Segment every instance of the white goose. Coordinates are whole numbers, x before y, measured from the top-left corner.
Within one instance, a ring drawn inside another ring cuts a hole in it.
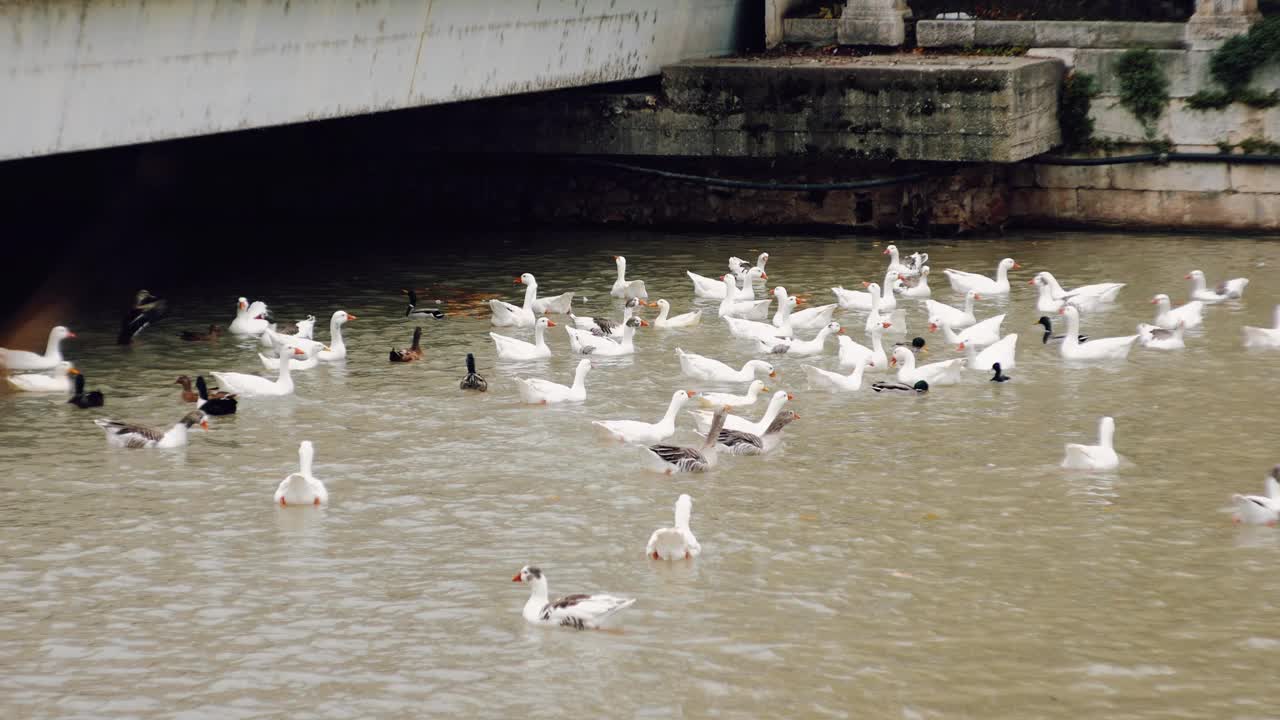
[[[726,294],[719,307],[718,313],[719,317],[734,317],[753,320],[765,320],[768,316],[768,308],[771,301],[767,298],[760,300],[740,300],[732,299]],[[726,274],[722,279],[722,284],[726,287],[726,291],[734,285],[732,276]]]
[[[1172,308],[1169,296],[1165,294],[1156,294],[1150,302],[1157,306],[1153,324],[1164,329],[1172,329],[1181,324],[1186,328],[1194,328],[1202,325],[1204,302],[1197,300],[1191,301],[1177,308]]]
[[[292,394],[295,388],[291,375],[292,358],[297,357],[308,359],[310,355],[300,348],[286,349],[281,345],[277,350],[285,361],[280,363],[278,377],[274,381],[259,376],[232,372],[212,372],[211,375],[217,379],[222,389],[246,397],[269,396],[282,396]]]
[[[64,360],[60,347],[62,340],[77,337],[74,333],[64,326],[55,326],[50,330],[44,355],[29,351],[0,348],[0,368],[11,370],[43,370],[54,369]]]
[[[268,328],[269,323],[265,316],[267,309],[265,303],[256,300],[251,306],[246,298],[240,296],[237,303],[237,310],[235,319],[229,324],[228,329],[231,333],[242,335],[259,335]]]
[[[681,494],[675,503],[674,526],[670,528],[661,528],[653,532],[646,545],[646,556],[656,560],[690,559],[700,554],[701,548],[690,527],[692,500],[688,494]]]
[[[307,360],[293,360],[293,370],[313,369],[319,361],[334,362],[346,359],[347,351],[340,327],[347,322],[358,318],[342,310],[333,312],[330,322],[330,334],[331,340],[329,345],[310,339],[310,333],[305,338],[300,335],[281,335],[270,329],[264,331],[262,338],[289,349],[297,347],[312,355]],[[267,356],[260,353],[259,356],[266,369],[279,369],[279,358]]]
[[[652,323],[654,327],[660,329],[689,327],[699,324],[702,316],[702,310],[697,310],[673,316],[670,316],[670,303],[664,299],[659,299],[656,304],[659,309],[659,313]]]
[[[905,298],[924,299],[931,297],[931,289],[928,283],[928,276],[930,272],[930,267],[925,265],[918,272],[918,278],[914,284],[908,284],[906,280],[908,275],[900,274],[894,284],[894,289]]]
[[[1080,343],[1079,310],[1073,306],[1067,304],[1058,313],[1065,315],[1067,328],[1060,349],[1062,357],[1069,360],[1120,360],[1128,356],[1139,335],[1107,338],[1092,338],[1086,343]]]
[[[143,449],[153,448],[164,449],[183,447],[188,444],[188,431],[190,427],[197,424],[207,431],[208,427],[206,414],[199,410],[193,410],[185,415],[181,420],[166,431],[136,424],[101,418],[95,419],[94,423],[104,430],[109,447]]]
[[[1247,495],[1233,494],[1231,498],[1236,507],[1232,522],[1259,525],[1276,526],[1280,521],[1280,465],[1276,465],[1264,481],[1265,495]]]
[[[624,324],[621,340],[617,341],[572,328],[565,327],[569,336],[571,350],[576,353],[597,357],[630,355],[635,353],[634,336],[637,327],[648,326],[647,322],[632,316]]]
[[[996,296],[1008,295],[1010,291],[1010,284],[1008,278],[1009,269],[1021,269],[1020,265],[1011,258],[1003,258],[997,266],[995,279],[978,274],[951,269],[943,269],[954,291],[964,293],[973,290],[981,295]]]
[[[900,274],[908,276],[916,275],[917,269],[901,262],[899,251],[895,244],[889,244],[882,253],[882,255],[890,255],[890,261],[887,271],[895,277]],[[918,253],[917,255],[912,257],[918,257]]]
[[[1139,344],[1147,348],[1168,350],[1181,349],[1185,348],[1184,333],[1185,326],[1180,322],[1173,330],[1169,330],[1145,323],[1139,323],[1137,329],[1139,336]]]
[[[728,263],[730,271],[739,279],[746,275],[753,266],[740,258],[736,257],[730,257]],[[769,259],[769,253],[763,252],[758,255],[755,266],[754,267],[763,272]]]
[[[553,600],[549,599],[546,578],[538,567],[525,566],[513,578],[513,582],[527,583],[530,587],[530,596],[523,609],[522,615],[527,622],[538,625],[549,625],[567,627],[580,630],[596,628],[610,616],[636,603],[635,598],[625,598],[604,594],[575,594]]]
[[[1113,444],[1115,425],[1113,418],[1105,416],[1099,420],[1099,445],[1086,445],[1071,443],[1065,444],[1065,455],[1061,464],[1062,468],[1071,469],[1107,470],[1116,468],[1119,464],[1119,458],[1114,449]]]
[[[276,323],[269,323],[267,329],[259,336],[261,344],[267,348],[272,348],[278,340],[291,340],[295,339],[312,340],[313,338],[316,319],[314,315],[307,316],[309,317],[296,321],[294,333],[281,333]]]
[[[940,328],[947,343],[955,345],[963,344],[976,348],[987,346],[1000,340],[1000,329],[1006,314],[1000,314],[974,324],[957,333],[953,330],[949,321],[945,317],[930,318],[930,332],[937,332]]]
[[[543,359],[551,356],[551,352],[545,341],[545,330],[550,327],[555,327],[555,323],[544,317],[540,317],[534,325],[534,342],[532,343],[490,332],[490,336],[495,344],[498,359],[510,361]]]
[[[673,395],[664,416],[657,423],[627,420],[595,421],[591,424],[600,428],[613,438],[622,442],[643,444],[647,445],[661,442],[675,433],[675,421],[677,413],[697,393],[693,391],[677,390]]]
[[[874,307],[881,311],[891,311],[896,308],[897,302],[892,290],[893,284],[899,273],[891,270],[885,274],[882,284],[864,283],[865,291],[846,290],[841,285],[831,288],[837,299],[837,303],[840,308],[848,310],[870,310]],[[873,295],[877,295],[879,302],[875,305]],[[874,286],[875,290],[870,289]]]
[[[767,279],[767,275],[762,269],[752,267],[740,278],[728,274],[719,278],[711,278],[699,275],[690,271],[686,271],[687,276],[693,281],[694,285],[695,296],[713,299],[725,299],[731,286],[733,290],[732,299],[743,301],[754,300],[754,292],[753,281],[757,279]],[[741,283],[740,288],[731,281],[735,279],[740,279]],[[728,277],[732,280],[728,283],[723,282],[723,277]]]
[[[317,506],[328,503],[328,492],[322,481],[312,475],[312,466],[314,455],[314,449],[311,441],[302,441],[299,446],[299,472],[289,474],[278,486],[274,495],[274,502],[283,507],[292,506]]]
[[[954,329],[965,328],[977,322],[974,313],[974,301],[982,298],[977,291],[966,291],[963,309],[958,309],[952,306],[933,300],[925,300],[928,317],[945,320]]]
[[[753,405],[757,402],[760,392],[769,392],[769,388],[765,386],[763,380],[755,379],[751,382],[745,395],[737,395],[730,393],[706,392],[696,395],[701,406],[711,408],[724,406],[737,407],[745,407]]]
[[[739,416],[727,414],[723,428],[757,435],[763,435],[777,417],[787,401],[795,399],[793,395],[785,391],[779,391],[774,393],[761,419],[754,423]],[[708,411],[692,411],[699,432],[705,434],[710,430],[715,413]]]
[[[961,383],[963,369],[966,363],[965,359],[956,359],[917,366],[915,354],[905,347],[898,346],[889,361],[891,366],[898,366],[897,380],[911,386],[921,380],[926,381],[930,387]]]
[[[1244,342],[1244,347],[1261,348],[1280,348],[1280,303],[1273,309],[1273,328],[1268,328],[1247,326],[1243,326]]]
[[[491,322],[494,326],[503,327],[532,327],[536,320],[534,305],[536,299],[537,287],[536,277],[529,273],[524,273],[513,282],[525,285],[523,304],[518,306],[496,299],[490,299],[489,303],[491,310]]]
[[[291,370],[298,371],[312,369],[318,366],[319,362],[318,353],[311,352],[306,359],[290,360]],[[278,357],[272,357],[258,352],[258,356],[264,368],[270,370],[276,370],[280,369],[281,359]],[[281,345],[283,354],[287,356],[291,355],[294,348]]]
[[[776,372],[773,366],[765,361],[756,359],[747,361],[740,370],[736,370],[721,361],[684,351],[680,348],[675,348],[683,374],[696,379],[713,382],[736,383],[749,382],[755,379],[757,372],[763,372],[769,377],[776,377]]]
[[[539,315],[552,313],[557,314],[567,314],[571,312],[574,295],[574,291],[568,291],[558,295],[539,298],[535,298],[532,309],[535,315]]]
[[[1121,289],[1125,287],[1126,283],[1099,283],[1080,286],[1071,290],[1067,290],[1061,285],[1053,274],[1047,271],[1040,271],[1031,282],[1046,286],[1052,299],[1062,302],[1068,301],[1086,311],[1093,309],[1098,305],[1114,303]],[[1055,310],[1040,310],[1044,312],[1051,312]]]
[[[626,263],[625,257],[619,256],[614,256],[615,263],[617,268],[617,278],[611,289],[611,296],[626,299],[632,298],[647,299],[648,295],[643,281],[639,280],[628,281],[625,279]]]
[[[871,295],[871,307],[864,324],[864,332],[871,335],[877,326],[884,330],[884,323],[889,322],[892,328],[892,323],[891,316],[883,315],[880,312],[880,286],[874,282],[868,285],[868,290]]]
[[[773,293],[783,311],[780,317],[783,325],[775,325],[771,323],[728,316],[722,316],[732,336],[745,339],[756,339],[770,341],[785,337],[790,337],[794,331],[789,321],[790,311],[788,305],[788,296],[784,287],[779,286],[774,288]]]
[[[52,370],[51,374],[32,373],[6,376],[7,381],[13,389],[23,392],[50,393],[63,393],[71,396],[74,389],[73,376],[78,375],[79,371],[74,368],[70,362],[61,361]]]
[[[839,323],[833,321],[819,331],[813,339],[808,340],[777,338],[771,339],[757,338],[758,351],[774,354],[785,354],[793,356],[809,356],[823,353],[826,339],[833,334],[843,334],[844,330]]]
[[[566,386],[543,379],[531,378],[516,378],[518,392],[523,402],[529,404],[548,404],[564,402],[583,402],[586,397],[585,378],[591,367],[590,359],[583,359],[578,363],[571,386]]]
[[[1203,272],[1199,270],[1193,270],[1184,277],[1192,283],[1190,295],[1191,299],[1211,304],[1221,302],[1225,300],[1241,298],[1249,282],[1248,278],[1235,278],[1223,281],[1212,289],[1206,288],[1206,280]]]
[[[869,356],[862,356],[852,372],[848,376],[838,373],[829,371],[810,365],[802,365],[811,389],[821,388],[833,391],[855,392],[861,389],[865,370],[875,364]]]
[[[995,365],[999,365],[1002,371],[1016,369],[1016,348],[1018,333],[1006,335],[977,353],[975,347],[962,343],[957,348],[963,351],[967,351],[967,364],[972,369],[982,371],[993,370]]]
[[[835,303],[799,310],[795,310],[795,306],[801,302],[793,296],[788,296],[788,314],[792,329],[819,329],[832,321],[834,310],[839,306]],[[780,310],[774,314],[773,322],[775,326],[780,326],[779,320]]]
[[[877,326],[873,327],[871,333],[872,347],[868,348],[858,343],[848,336],[843,334],[838,336],[838,362],[840,367],[845,368],[857,367],[865,359],[869,359],[868,366],[885,372],[888,367],[888,357],[885,352],[882,339],[884,329],[892,328],[892,323],[884,322]]]

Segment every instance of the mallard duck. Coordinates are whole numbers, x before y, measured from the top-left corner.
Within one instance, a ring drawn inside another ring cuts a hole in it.
[[[899,394],[926,394],[929,390],[929,385],[927,381],[923,380],[919,380],[912,385],[900,382],[880,381],[872,383],[872,388],[876,393]]]
[[[420,347],[420,340],[422,333],[422,328],[419,326],[414,329],[412,344],[408,349],[394,349],[390,350],[389,357],[390,362],[394,362],[405,363],[414,361],[422,358],[423,352]]]
[[[213,416],[235,414],[238,406],[235,393],[217,392],[211,395],[203,376],[197,376],[196,383],[199,399],[197,408]]]
[[[223,331],[220,325],[214,324],[210,324],[206,332],[194,331],[183,331],[178,335],[182,340],[189,341],[210,341],[219,339]]]
[[[121,327],[117,340],[118,344],[128,344],[146,327],[167,315],[168,308],[165,300],[155,296],[146,289],[137,291],[134,302],[122,319]]]
[[[487,391],[487,381],[476,373],[476,367],[473,353],[468,353],[466,359],[467,375],[460,382],[459,387],[463,390],[472,390],[478,392],[483,392]]]
[[[182,386],[181,397],[182,401],[188,403],[193,403],[199,401],[199,396],[197,392],[192,389],[192,381],[190,377],[186,375],[179,375],[174,384],[178,384]]]
[[[405,317],[414,318],[420,318],[431,317],[438,320],[445,318],[445,314],[437,308],[417,308],[418,299],[415,291],[410,289],[402,289],[401,293],[408,296],[408,306],[405,313]]]
[[[93,407],[102,407],[104,404],[104,396],[102,392],[98,391],[84,392],[85,378],[83,374],[77,373],[74,376],[74,394],[67,402],[83,409]]]

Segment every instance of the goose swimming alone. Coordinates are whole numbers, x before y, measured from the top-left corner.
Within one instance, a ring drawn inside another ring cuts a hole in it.
[[[1243,326],[1244,346],[1251,348],[1280,348],[1280,303],[1273,310],[1273,328]]]
[[[328,503],[329,498],[327,489],[322,481],[312,475],[312,465],[314,457],[314,447],[310,441],[302,441],[299,446],[299,472],[289,474],[278,486],[274,494],[274,502],[283,507],[292,506],[317,506]]]
[[[586,398],[585,378],[591,367],[591,361],[583,358],[576,368],[572,385],[566,386],[548,380],[535,378],[515,378],[518,392],[523,402],[529,404],[549,404],[565,402],[583,402]]]
[[[692,500],[688,494],[681,494],[675,503],[674,518],[674,526],[669,528],[661,528],[653,532],[646,545],[646,556],[656,560],[667,560],[690,559],[699,555],[702,550],[690,527]]]
[[[1276,526],[1280,521],[1280,465],[1275,465],[1264,481],[1265,495],[1247,495],[1233,494],[1231,498],[1236,508],[1232,518],[1233,522],[1256,525]]]
[[[466,355],[466,362],[467,374],[459,383],[460,389],[481,392],[487,391],[487,383],[485,379],[477,374],[474,356],[471,352]]]
[[[597,628],[611,616],[631,606],[636,602],[636,598],[626,598],[605,594],[573,594],[553,600],[549,599],[546,577],[538,567],[525,566],[513,577],[511,581],[530,585],[530,596],[522,611],[522,615],[527,622],[538,625],[560,626],[580,630]]]
[[[1065,456],[1060,466],[1067,469],[1082,469],[1107,470],[1116,468],[1120,462],[1113,446],[1115,424],[1113,418],[1105,416],[1099,420],[1099,443],[1095,445],[1088,445],[1069,443],[1065,445]]]

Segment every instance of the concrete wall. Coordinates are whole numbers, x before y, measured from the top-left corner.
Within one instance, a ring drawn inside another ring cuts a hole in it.
[[[32,0],[0,4],[0,160],[180,137],[656,75],[662,65],[689,58],[729,54],[738,47],[743,0],[269,0]]]

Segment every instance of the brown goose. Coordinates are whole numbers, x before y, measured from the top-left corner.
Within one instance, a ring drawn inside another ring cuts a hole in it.
[[[706,439],[700,448],[683,447],[670,445],[655,445],[645,448],[657,462],[660,469],[667,474],[690,472],[705,472],[715,466],[717,459],[716,439],[724,425],[729,407],[723,406],[715,411]]]
[[[183,402],[192,403],[196,402],[200,399],[198,393],[192,389],[192,381],[190,377],[186,375],[181,375],[176,379],[174,384],[180,384],[182,387],[181,397]]]

